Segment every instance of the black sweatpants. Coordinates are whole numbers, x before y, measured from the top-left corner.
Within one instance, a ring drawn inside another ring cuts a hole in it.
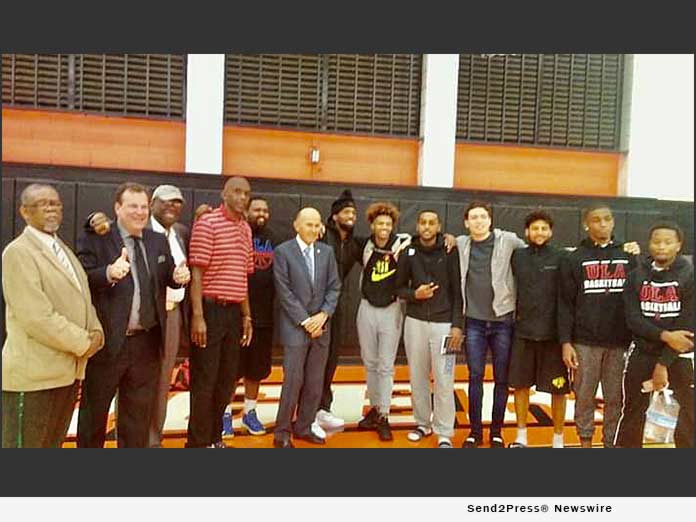
[[[338,363],[340,339],[339,340],[340,330],[340,323],[342,318],[339,312],[331,318],[331,337],[328,352],[328,356],[324,373],[323,387],[321,400],[319,406],[320,410],[330,411],[333,400],[333,395],[331,387]]]
[[[641,392],[642,382],[651,379],[654,368],[659,356],[635,349],[631,354],[624,376],[623,385],[623,407],[617,431],[616,442],[616,447],[642,447],[643,435],[645,423],[645,415],[648,408],[651,394]],[[674,437],[676,448],[694,448],[694,372],[692,360],[680,358],[668,368],[669,387],[674,393],[674,397],[680,406]]]

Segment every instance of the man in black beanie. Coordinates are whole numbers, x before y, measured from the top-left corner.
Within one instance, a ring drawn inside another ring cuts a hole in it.
[[[331,212],[326,224],[326,232],[322,240],[333,248],[337,263],[342,286],[348,274],[355,263],[359,263],[367,238],[358,238],[353,236],[353,230],[357,216],[356,206],[350,189],[345,189],[332,205]],[[338,360],[338,349],[340,333],[339,326],[342,320],[340,304],[331,319],[331,338],[328,359],[326,365],[323,391],[319,409],[316,418],[317,423],[324,429],[337,429],[343,427],[345,421],[331,413],[331,406],[333,398],[331,387]]]

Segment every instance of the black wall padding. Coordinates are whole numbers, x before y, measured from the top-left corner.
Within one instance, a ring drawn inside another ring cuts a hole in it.
[[[522,237],[524,233],[524,217],[531,209],[542,207],[550,211],[555,220],[554,241],[561,246],[575,245],[584,235],[581,226],[582,208],[598,199],[606,203],[614,210],[616,226],[615,233],[618,238],[638,241],[643,251],[647,250],[647,233],[651,224],[660,219],[674,220],[685,230],[684,253],[693,255],[694,213],[693,203],[641,198],[618,198],[489,192],[422,187],[406,187],[335,183],[324,183],[263,178],[249,178],[253,193],[268,197],[271,210],[271,225],[281,238],[287,239],[293,236],[292,221],[299,207],[310,205],[316,207],[325,219],[332,203],[345,187],[351,188],[356,201],[359,218],[356,233],[367,236],[369,230],[363,214],[370,203],[380,200],[391,201],[399,207],[401,214],[399,230],[414,233],[418,210],[429,209],[437,211],[442,218],[444,231],[460,236],[464,231],[462,216],[466,205],[475,198],[490,201],[494,211],[494,226],[514,231]],[[181,220],[190,226],[195,208],[201,203],[220,204],[220,191],[225,179],[218,175],[151,173],[138,171],[46,166],[2,163],[2,248],[21,230],[24,224],[17,212],[21,190],[29,183],[41,180],[53,184],[58,189],[65,204],[61,237],[72,246],[87,215],[97,209],[113,214],[113,196],[116,186],[125,181],[137,181],[151,188],[164,183],[180,186],[186,200]],[[359,269],[355,267],[348,277],[339,305],[344,318],[337,332],[342,341],[340,351],[344,363],[359,362],[359,349],[354,319],[360,299],[358,285]],[[399,352],[399,361],[403,361],[403,348]],[[281,353],[277,346],[274,354]]]

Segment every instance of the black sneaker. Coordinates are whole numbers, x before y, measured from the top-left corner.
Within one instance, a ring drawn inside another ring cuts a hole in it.
[[[490,441],[490,447],[493,448],[505,448],[505,444],[503,439],[499,436],[493,436]]]
[[[378,418],[376,425],[376,430],[381,441],[389,441],[393,440],[393,438],[390,425],[389,426],[388,416],[384,415]]]
[[[377,423],[379,419],[379,414],[376,408],[372,407],[366,416],[358,422],[358,428],[362,430],[372,430],[377,427]]]
[[[464,441],[461,447],[464,448],[477,448],[479,447],[481,443],[481,439],[477,438],[473,436],[468,436]]]

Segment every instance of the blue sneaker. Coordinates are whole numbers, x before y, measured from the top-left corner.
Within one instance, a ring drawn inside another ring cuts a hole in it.
[[[250,434],[255,435],[262,435],[266,433],[264,425],[258,420],[255,409],[248,411],[248,413],[243,415],[242,420],[242,425],[247,429]]]
[[[222,437],[233,437],[234,433],[232,423],[232,417],[231,412],[224,412],[222,420]]]

